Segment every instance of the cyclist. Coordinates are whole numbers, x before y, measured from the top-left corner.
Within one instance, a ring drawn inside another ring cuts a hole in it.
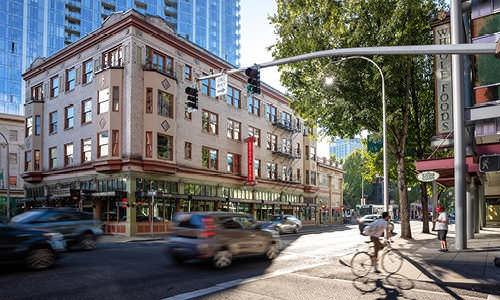
[[[382,218],[376,220],[371,224],[367,227],[366,233],[370,238],[370,239],[374,244],[374,254],[372,257],[372,262],[374,269],[376,273],[381,273],[378,269],[377,263],[378,257],[378,252],[385,246],[380,242],[380,238],[383,234],[385,230],[386,239],[392,242],[391,235],[388,224],[390,217],[388,212],[382,212]]]

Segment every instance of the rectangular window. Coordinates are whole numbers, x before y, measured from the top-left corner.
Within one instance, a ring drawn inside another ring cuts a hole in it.
[[[35,135],[38,136],[41,134],[41,119],[40,115],[36,115],[35,118]]]
[[[305,159],[308,160],[309,160],[309,152],[310,154],[309,150],[309,146],[306,145],[305,148]]]
[[[234,174],[240,174],[240,163],[241,159],[240,155],[236,154],[228,153],[227,156],[227,171]]]
[[[75,67],[66,70],[66,78],[65,87],[65,91],[72,91],[75,87],[75,82],[76,84],[75,78],[76,80],[75,73]]]
[[[31,100],[35,101],[39,101],[43,100],[43,89],[42,84],[39,84],[31,88]]]
[[[173,137],[171,136],[158,134],[157,137],[157,153],[159,158],[161,158],[169,160],[173,160]]]
[[[72,105],[65,108],[65,129],[69,129],[73,128],[74,124],[74,106]]]
[[[305,173],[305,184],[308,185],[309,185],[310,181],[309,180],[309,170],[306,170]]]
[[[187,107],[185,107],[184,110],[184,118],[187,120],[192,120],[192,112],[189,111]]]
[[[235,107],[240,108],[241,98],[240,94],[241,96],[240,90],[235,89],[235,88],[228,86],[226,100],[227,98],[227,103]]]
[[[227,138],[231,139],[235,141],[240,141],[241,131],[241,123],[230,119],[228,119],[227,126]]]
[[[34,150],[34,169],[35,171],[39,171],[41,168],[41,151],[39,150]]]
[[[310,159],[312,160],[316,160],[316,152],[315,147],[311,146],[310,149]]]
[[[57,168],[57,147],[53,147],[49,148],[49,169],[52,169]]]
[[[281,152],[289,154],[291,154],[291,140],[290,140],[286,138],[282,138],[281,145]]]
[[[260,129],[254,128],[256,127],[249,126],[249,131],[248,135],[252,137],[253,135],[254,139],[254,145],[260,147],[261,145],[261,138]]]
[[[86,139],[82,139],[81,142],[81,161],[82,163],[86,163],[91,161],[91,158],[92,142],[90,138]]]
[[[266,104],[266,120],[273,122],[271,123],[276,123],[277,108],[269,104]]]
[[[119,156],[119,144],[120,146],[119,140],[120,142],[119,130],[112,130],[112,156]]]
[[[119,86],[113,86],[112,95],[112,109],[114,112],[118,112],[119,111],[120,97],[120,91]]]
[[[166,117],[173,118],[173,97],[172,95],[160,90],[158,90],[158,115]]]
[[[260,100],[251,96],[249,97],[248,98],[248,112],[257,116],[260,116]]]
[[[57,111],[53,112],[52,111],[49,115],[49,134],[53,134],[57,133],[57,124],[58,120]]]
[[[28,137],[33,135],[33,119],[32,117],[28,117],[27,119],[26,117],[25,128],[25,136]]]
[[[301,180],[301,169],[297,169],[297,182],[299,182],[300,184]]]
[[[81,118],[82,124],[90,123],[92,120],[92,104],[91,99],[87,99],[82,101],[82,114]]]
[[[277,178],[277,168],[278,168],[277,164],[267,162],[269,163],[266,163],[267,174],[267,178],[269,179],[276,180]]]
[[[292,127],[291,120],[291,116],[290,114],[286,112],[282,112],[281,123],[284,126],[290,128]]]
[[[152,113],[153,111],[153,89],[151,88],[146,88],[146,113]]]
[[[89,60],[84,62],[82,68],[83,72],[82,77],[82,83],[85,84],[89,83],[92,81],[93,77],[93,63],[92,59]]]
[[[190,81],[192,80],[192,67],[188,65],[185,65],[184,68],[184,79]]]
[[[316,185],[316,172],[312,171],[311,172],[310,174],[311,178],[311,185]]]
[[[215,79],[206,79],[202,80],[202,91],[201,91],[203,95],[206,95],[212,98],[216,98],[216,84]]]
[[[203,111],[202,114],[202,131],[214,134],[218,134],[218,115],[214,113],[207,111]]]
[[[202,166],[206,168],[211,169],[218,170],[218,150],[205,147],[202,147]]]
[[[152,156],[152,149],[153,145],[152,138],[152,133],[151,131],[147,131],[146,134],[146,144],[145,142],[146,148],[146,157],[151,158]]]
[[[30,151],[26,151],[25,154],[25,161],[24,159],[25,163],[24,170],[26,171],[30,171],[31,165],[32,156],[32,152]]]
[[[96,113],[100,114],[105,113],[109,111],[109,107],[110,93],[109,88],[105,88],[107,89],[100,90],[98,93],[98,112]]]
[[[184,158],[187,159],[191,159],[192,157],[192,143],[188,142],[185,142],[184,149]]]
[[[254,176],[257,177],[261,177],[261,161],[256,159],[255,161],[254,159]]]
[[[269,150],[273,151],[277,151],[278,147],[277,142],[277,136],[273,134],[269,133],[267,133],[266,142],[266,149]]]
[[[149,47],[146,50],[147,69],[151,69],[167,75],[173,76],[173,66],[174,66],[172,58]]]
[[[122,65],[122,54],[121,47],[117,47],[103,54],[102,61],[105,69],[108,68],[117,67],[121,67]]]
[[[55,76],[50,79],[50,97],[57,97],[59,93],[59,77],[57,76]]]
[[[74,152],[74,148],[72,143],[70,144],[65,144],[64,147],[64,166],[69,166],[73,164]]]
[[[109,152],[109,146],[108,148],[109,140],[109,133],[107,132],[103,132],[98,134],[98,158],[100,158],[108,156]]]

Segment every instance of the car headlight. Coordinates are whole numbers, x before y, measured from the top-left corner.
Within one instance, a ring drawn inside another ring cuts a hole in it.
[[[55,232],[48,232],[50,233],[45,233],[42,235],[50,238],[54,240],[61,240],[63,239],[63,235],[61,233]]]

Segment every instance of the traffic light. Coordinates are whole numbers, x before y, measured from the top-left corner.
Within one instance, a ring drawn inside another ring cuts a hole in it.
[[[260,94],[261,90],[260,89],[260,71],[258,66],[254,66],[246,69],[245,74],[249,77],[247,81],[248,83],[247,89],[249,93],[254,94]]]
[[[198,109],[198,90],[195,88],[190,87],[186,87],[185,91],[187,95],[187,99],[186,103],[189,113]]]

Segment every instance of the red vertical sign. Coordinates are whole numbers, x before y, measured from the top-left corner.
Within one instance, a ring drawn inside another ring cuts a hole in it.
[[[253,146],[255,138],[253,136],[246,139],[244,140],[247,144],[247,160],[248,172],[247,170],[248,175],[247,184],[249,185],[253,185],[255,184],[254,180],[254,176],[253,163],[254,159],[253,150]]]

